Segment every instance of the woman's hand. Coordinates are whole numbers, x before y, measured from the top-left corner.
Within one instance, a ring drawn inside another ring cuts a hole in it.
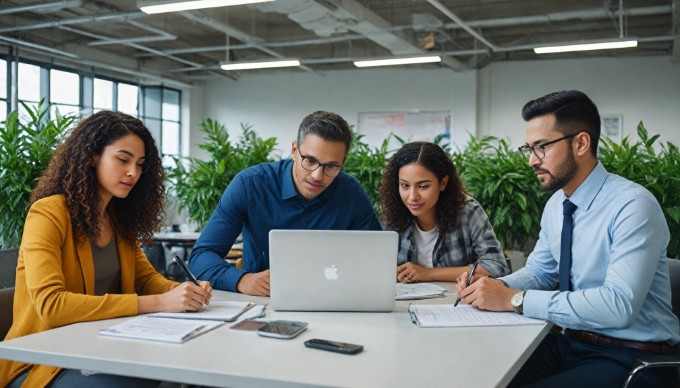
[[[430,281],[429,273],[430,269],[419,266],[410,262],[407,262],[397,267],[397,281],[404,283],[409,283]]]
[[[199,281],[199,287],[190,282],[185,282],[180,284],[176,287],[162,294],[142,296],[138,297],[139,309],[139,313],[164,312],[173,312],[198,311],[208,304],[212,296],[212,289],[209,282],[205,281]]]

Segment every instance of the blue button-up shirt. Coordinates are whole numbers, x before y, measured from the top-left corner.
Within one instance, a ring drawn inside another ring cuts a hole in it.
[[[195,245],[189,261],[190,270],[200,279],[210,281],[213,288],[235,292],[239,279],[247,272],[260,272],[269,268],[269,231],[273,229],[377,230],[381,228],[366,193],[356,179],[341,172],[321,194],[310,200],[306,200],[297,193],[292,176],[293,160],[286,160],[253,166],[237,174],[225,191],[216,209]],[[241,232],[244,241],[243,254],[243,269],[237,269],[223,260],[237,237]],[[300,254],[307,254],[305,247],[301,245]]]
[[[574,291],[554,292],[559,280],[560,241],[563,218],[562,203],[567,198],[563,190],[556,192],[547,203],[542,218],[539,239],[524,268],[502,279],[512,288],[527,290],[523,307],[524,315],[550,321],[567,328],[589,331],[621,339],[676,343],[680,340],[678,319],[671,310],[671,295],[666,250],[671,236],[661,208],[652,194],[639,185],[609,172],[598,162],[597,166],[569,199],[578,207],[573,216],[574,220],[571,277]]]

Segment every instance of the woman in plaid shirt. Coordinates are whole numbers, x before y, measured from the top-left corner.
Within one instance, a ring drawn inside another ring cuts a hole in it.
[[[501,248],[486,214],[480,204],[468,195],[449,156],[437,144],[426,142],[412,142],[405,145],[392,156],[383,174],[380,190],[382,211],[381,220],[385,228],[397,231],[400,235],[397,274],[397,280],[405,283],[435,281],[454,281],[475,262],[480,261],[476,272],[483,275],[502,276],[510,272]]]

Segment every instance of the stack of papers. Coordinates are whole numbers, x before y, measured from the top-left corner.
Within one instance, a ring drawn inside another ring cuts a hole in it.
[[[498,326],[521,325],[530,325],[545,324],[545,321],[526,317],[522,315],[511,312],[495,312],[480,310],[470,305],[460,305],[455,308],[453,304],[439,305],[417,305],[411,304],[408,309],[412,322],[420,327],[456,327],[479,326]]]
[[[121,323],[100,330],[100,335],[174,343],[182,343],[190,339],[214,329],[224,324],[222,321],[206,320],[195,320],[160,318],[156,318],[148,316],[139,316]]]
[[[395,298],[397,300],[407,300],[422,299],[444,297],[447,290],[444,288],[434,284],[428,283],[413,283],[411,284],[397,283],[396,287]]]
[[[248,318],[263,316],[264,312],[265,306],[247,302],[225,301],[214,301],[207,305],[202,310],[194,312],[168,313],[166,312],[150,314],[149,317],[176,318],[187,319],[216,320],[226,322],[234,321],[242,315],[247,313]]]

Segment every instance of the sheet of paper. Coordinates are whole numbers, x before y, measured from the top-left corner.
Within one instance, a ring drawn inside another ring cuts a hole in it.
[[[459,305],[455,308],[453,304],[445,305],[409,305],[409,312],[414,323],[421,327],[455,327],[478,326],[492,326],[523,325],[544,324],[545,321],[526,317],[522,315],[511,312],[494,312],[479,310],[470,305]]]
[[[214,301],[204,307],[202,310],[194,312],[168,313],[167,312],[150,314],[149,316],[154,317],[177,318],[188,319],[220,320],[223,321],[233,321],[243,313],[252,309],[258,306],[247,302],[225,301]]]
[[[147,316],[139,316],[118,324],[100,330],[99,335],[118,337],[166,342],[175,343],[182,343],[194,337],[214,329],[224,324],[222,321],[206,320],[192,320],[180,319],[158,318]]]
[[[408,284],[400,283],[396,283],[395,300],[405,300],[422,299],[443,297],[447,291],[446,289],[437,285],[429,283],[412,283]]]

